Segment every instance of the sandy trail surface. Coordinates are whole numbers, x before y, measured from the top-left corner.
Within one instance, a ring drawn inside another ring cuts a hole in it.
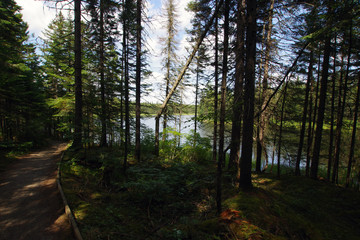
[[[30,239],[45,240],[74,239],[68,219],[64,211],[64,206],[56,184],[57,164],[60,160],[62,152],[66,149],[66,143],[60,143],[56,142],[47,148],[24,156],[6,169],[5,172],[0,173],[0,239],[13,240]]]

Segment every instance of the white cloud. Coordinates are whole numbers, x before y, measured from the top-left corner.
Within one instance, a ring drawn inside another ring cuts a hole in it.
[[[21,13],[23,14],[23,20],[28,23],[29,27],[29,30],[30,34],[35,34],[35,37],[43,37],[42,32],[50,23],[55,17],[56,15],[57,10],[53,9],[49,9],[49,5],[44,3],[44,1],[34,0],[16,0],[17,4],[22,7]]]
[[[146,43],[150,51],[149,61],[151,70],[153,72],[153,76],[146,80],[147,83],[151,83],[153,86],[153,90],[147,100],[151,102],[160,102],[160,96],[162,96],[159,89],[164,75],[161,62],[162,61],[161,52],[162,44],[159,38],[166,35],[166,31],[163,27],[163,23],[161,20],[161,10],[159,2],[153,3],[155,2],[149,0],[145,2],[145,8],[149,17],[150,17],[151,21],[146,28],[148,32],[149,36]],[[46,3],[40,0],[15,0],[18,5],[22,7],[23,20],[29,24],[29,33],[42,38],[44,37],[42,33],[48,26],[60,10],[47,7],[52,6],[51,3]],[[190,46],[186,39],[185,29],[190,28],[191,24],[190,21],[193,14],[185,10],[190,0],[177,0],[176,4],[177,4],[179,27],[178,25],[179,31],[178,38],[179,42],[178,51],[179,60],[183,61],[187,59],[188,54],[185,48]],[[186,95],[188,102],[192,102],[192,95],[190,90]],[[63,13],[67,15],[69,13],[65,12]]]
[[[166,36],[166,31],[164,25],[165,20],[162,14],[163,7],[165,0],[162,0],[162,8],[156,8],[155,4],[148,4],[148,13],[152,20],[149,26],[148,33],[149,31],[149,37],[147,40],[147,44],[149,48],[150,52],[149,60],[151,69],[153,73],[153,76],[149,78],[147,82],[152,83],[154,91],[149,97],[149,101],[154,102],[159,102],[159,96],[164,94],[159,93],[159,85],[163,83],[164,76],[164,72],[162,70],[162,62],[161,50],[163,47],[160,38]],[[178,21],[178,27],[179,31],[177,36],[178,42],[178,50],[177,54],[181,63],[185,62],[189,54],[186,49],[190,47],[190,45],[187,40],[187,35],[185,30],[191,27],[190,21],[192,17],[192,13],[185,10],[190,0],[179,0],[175,2],[177,7]],[[193,91],[189,91],[186,95],[186,102],[191,103],[194,98],[191,93]]]

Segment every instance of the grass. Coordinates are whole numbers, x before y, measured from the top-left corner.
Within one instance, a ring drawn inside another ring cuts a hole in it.
[[[190,162],[184,163],[168,162],[164,163],[157,161],[137,163],[132,162],[125,176],[117,165],[121,165],[121,153],[116,151],[95,149],[84,154],[67,152],[62,163],[62,179],[65,193],[74,212],[84,239],[235,239],[303,239],[326,240],[345,239],[350,240],[360,239],[360,193],[355,191],[336,186],[324,181],[315,181],[304,177],[282,176],[280,180],[270,174],[253,174],[253,190],[246,192],[238,190],[231,183],[234,177],[228,173],[224,173],[223,194],[223,213],[217,217],[215,206],[215,169],[213,163],[201,164]]]

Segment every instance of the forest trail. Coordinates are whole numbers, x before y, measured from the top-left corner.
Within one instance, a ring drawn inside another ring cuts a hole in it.
[[[15,239],[19,240],[24,239],[50,240],[73,239],[71,228],[67,217],[64,211],[64,206],[56,184],[57,164],[61,157],[61,153],[66,149],[66,143],[53,142],[50,147],[21,157],[17,162],[9,166],[0,176],[0,240],[7,239]]]

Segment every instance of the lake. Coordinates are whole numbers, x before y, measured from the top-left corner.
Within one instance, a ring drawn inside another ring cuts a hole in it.
[[[178,127],[179,116],[175,116],[177,123],[175,128],[175,120],[168,120],[168,126],[175,129],[182,134],[180,144],[184,143],[185,135],[190,133],[194,128],[194,115],[182,115],[181,118],[181,127],[180,131],[178,131],[179,125]],[[283,145],[282,149],[281,160],[281,165],[288,166],[294,168],[295,166],[296,154],[296,148],[289,148]],[[197,132],[204,138],[209,138],[212,144],[213,128],[213,123],[202,123],[198,122],[198,128]],[[154,131],[155,127],[155,117],[144,117],[141,121],[146,127]],[[273,145],[273,141],[269,141],[267,146],[268,158],[269,164],[271,164],[273,157],[273,151],[274,147]],[[227,126],[225,132],[225,144],[224,148],[227,148],[230,143],[231,133],[231,126]],[[301,162],[301,168],[305,168],[305,154],[303,154],[303,158]],[[254,146],[253,153],[253,159],[255,159],[256,147],[255,141],[253,145]],[[163,130],[162,119],[160,121],[160,132],[164,131]],[[277,163],[277,152],[276,150],[274,157],[274,163]],[[286,145],[286,132],[283,136],[284,145]],[[263,166],[265,164],[263,159]],[[275,149],[277,150],[277,145]]]

